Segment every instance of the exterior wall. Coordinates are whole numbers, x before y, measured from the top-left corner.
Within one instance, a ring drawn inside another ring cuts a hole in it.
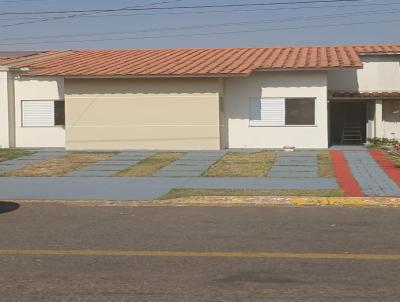
[[[8,148],[10,140],[9,139],[9,92],[8,83],[9,85],[8,76],[8,71],[0,71],[0,148]]]
[[[328,148],[327,83],[326,73],[310,71],[302,72],[295,72],[287,71],[285,72],[273,72],[255,73],[247,78],[230,78],[225,80],[225,85],[224,108],[226,120],[228,127],[228,144],[230,148],[281,148],[286,145],[293,146],[297,148]],[[315,108],[315,126],[291,126],[267,127],[263,126],[253,127],[249,127],[249,103],[251,97],[310,97],[316,99]]]
[[[221,82],[217,79],[123,79],[65,79],[66,119],[66,141],[67,149],[220,149],[219,97]]]
[[[14,83],[15,87],[15,141],[16,147],[28,147],[32,148],[39,147],[65,147],[65,131],[64,127],[57,126],[53,127],[23,127],[21,118],[22,114],[22,100],[60,100],[64,99],[64,84],[62,78],[56,78],[16,78]]]
[[[383,123],[381,132],[383,137],[400,139],[400,100],[384,100],[383,103]]]
[[[347,69],[332,71],[328,71],[328,90],[341,90],[367,92],[381,91],[400,91],[400,56],[391,55],[387,56],[361,56],[364,64],[363,69]],[[376,100],[375,113],[375,124],[369,124],[370,131],[368,131],[378,137],[395,138],[400,139],[400,113],[394,113],[398,108],[400,101],[393,100],[387,101]]]
[[[384,91],[400,91],[400,56],[362,56],[362,58],[364,65],[362,69],[347,69],[328,71],[328,90],[334,90],[361,91],[361,92]]]

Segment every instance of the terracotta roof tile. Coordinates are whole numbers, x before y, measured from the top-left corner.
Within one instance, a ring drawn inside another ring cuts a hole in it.
[[[349,91],[330,91],[329,93],[329,97],[334,98],[377,98],[381,97],[382,98],[399,98],[400,100],[400,91],[381,91],[369,92]]]
[[[362,68],[362,61],[358,55],[372,53],[400,53],[400,45],[360,45],[358,46],[328,46],[257,48],[184,49],[94,50],[75,50],[60,52],[48,52],[29,60],[6,62],[16,67],[29,67],[33,70],[28,75],[43,76],[170,76],[208,76],[231,75],[247,75],[253,71],[264,70],[349,68]]]

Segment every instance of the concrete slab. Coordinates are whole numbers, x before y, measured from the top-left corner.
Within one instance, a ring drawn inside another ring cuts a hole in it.
[[[167,170],[172,172],[177,171],[175,172],[182,171],[203,171],[208,168],[208,166],[204,167],[205,166],[184,166],[186,165],[176,166],[171,165],[167,167],[169,168],[167,169],[161,169],[160,172],[161,170],[165,171]]]
[[[316,157],[314,156],[301,156],[299,157],[278,157],[277,159],[281,161],[298,161],[302,162],[306,161],[308,162],[312,161],[313,162],[317,161]]]
[[[123,152],[114,155],[104,160],[98,161],[90,165],[83,167],[80,169],[67,174],[64,176],[71,177],[91,177],[100,176],[98,177],[112,176],[117,173],[128,168],[153,155],[156,152]]]
[[[318,178],[318,169],[317,152],[307,151],[295,152],[278,152],[276,159],[273,165],[267,175],[268,177],[275,178]]]
[[[213,162],[211,163],[200,163],[202,164],[194,163],[190,163],[188,164],[184,163],[180,163],[176,162],[177,163],[173,163],[167,167],[169,168],[167,169],[208,169],[209,166],[213,164]]]
[[[129,166],[134,165],[140,162],[139,160],[133,160],[135,161],[130,160],[126,160],[126,161],[121,160],[109,161],[105,160],[94,164],[93,166],[104,166],[108,165],[115,166]]]
[[[350,168],[354,177],[357,181],[361,188],[364,193],[369,196],[400,196],[400,187],[394,182],[393,182],[380,166],[375,161],[370,155],[367,151],[343,151],[344,155],[348,162]]]
[[[24,160],[11,160],[0,163],[0,166],[20,166],[20,167],[28,165],[35,164],[39,162],[43,161],[45,160],[31,159],[28,159]]]
[[[83,200],[150,200],[155,199],[165,194],[173,188],[193,188],[216,189],[252,189],[256,190],[281,189],[338,189],[336,179],[291,179],[241,178],[212,178],[200,177],[178,178],[139,177],[135,178],[109,177],[39,177],[35,178],[31,177],[2,177],[0,180],[0,199],[8,199],[12,200],[25,199]]]
[[[335,178],[298,179],[276,178],[277,179],[259,178],[231,178],[209,177],[200,177],[198,178],[189,178],[186,182],[181,185],[181,187],[194,188],[208,188],[212,189],[215,188],[238,189],[257,189],[261,190],[274,189],[337,189],[338,185]]]
[[[318,172],[318,167],[314,166],[297,166],[291,165],[287,166],[283,166],[275,165],[277,166],[273,166],[270,170],[271,173],[271,171],[282,172]]]
[[[113,171],[117,172],[124,168],[124,166],[119,166],[121,165],[116,166],[108,165],[93,165],[85,167],[84,167],[78,170],[79,171]]]
[[[74,171],[64,176],[65,177],[83,177],[81,178],[90,177],[110,177],[116,174],[119,171],[113,171],[115,170],[109,171],[99,171],[97,170],[93,171],[77,170],[79,171]]]
[[[202,175],[203,171],[180,171],[172,171],[174,170],[162,171],[161,170],[157,172],[152,176],[159,177],[198,177]]]
[[[64,156],[68,154],[68,152],[56,152],[38,151],[37,153],[30,155],[7,161],[4,161],[0,163],[0,174],[8,173],[9,172],[26,167],[31,165],[50,160],[57,158],[61,156]]]
[[[304,166],[313,167],[317,166],[317,162],[314,163],[310,162],[301,162],[295,161],[297,162],[285,161],[276,161],[274,165],[281,166]]]
[[[160,177],[190,177],[201,176],[203,173],[205,171],[220,158],[223,156],[224,152],[195,152],[188,152],[182,159],[175,161],[169,165],[163,168],[156,172],[153,176]]]
[[[290,152],[286,153],[282,152],[281,153],[277,153],[277,157],[281,157],[288,158],[293,157],[297,158],[312,157],[316,157],[317,155],[317,153],[315,152]]]
[[[271,171],[268,173],[268,177],[279,178],[318,178],[318,173],[314,172],[296,172],[298,171],[287,172]]]

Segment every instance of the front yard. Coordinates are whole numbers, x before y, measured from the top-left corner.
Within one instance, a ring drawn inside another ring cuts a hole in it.
[[[36,152],[19,149],[0,149],[0,162],[1,162],[14,159],[21,157],[30,155],[35,153]]]
[[[35,164],[24,167],[20,169],[15,170],[6,174],[6,176],[25,176],[32,177],[36,176],[40,177],[49,176],[63,176],[68,173],[79,169],[100,160],[103,160],[111,156],[114,153],[106,152],[75,152],[68,155],[59,157],[55,159],[45,161]]]
[[[152,176],[156,172],[162,168],[170,164],[175,161],[183,158],[185,154],[184,152],[161,152],[152,156],[141,161],[137,164],[133,165],[127,169],[119,172],[116,176],[127,177],[143,177]]]
[[[245,152],[229,153],[225,154],[222,158],[209,168],[202,176],[209,177],[266,177],[269,170],[272,166],[275,160],[276,153],[272,151],[265,151],[261,152],[251,153]]]

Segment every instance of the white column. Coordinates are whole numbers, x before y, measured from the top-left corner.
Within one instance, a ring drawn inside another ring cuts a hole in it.
[[[377,137],[379,138],[383,137],[383,101],[381,100],[376,100],[375,103],[375,137]]]
[[[9,102],[8,78],[8,72],[0,69],[0,148],[8,148],[9,146]]]

